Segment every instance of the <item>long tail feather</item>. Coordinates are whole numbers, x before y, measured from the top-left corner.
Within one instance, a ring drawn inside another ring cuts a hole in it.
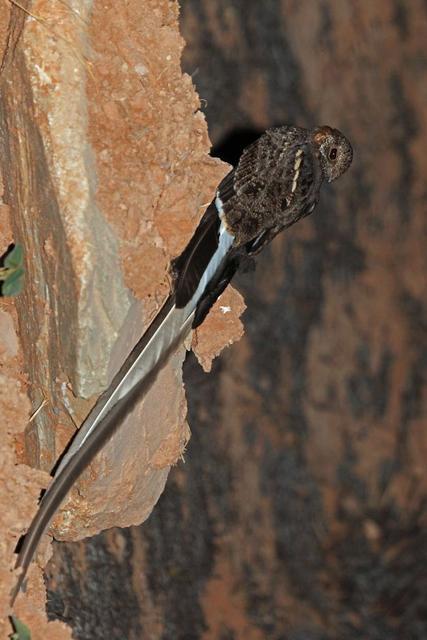
[[[174,351],[190,331],[194,317],[194,304],[192,310],[189,304],[183,309],[177,309],[171,296],[132,352],[106,392],[101,397],[81,427],[70,447],[57,469],[54,477],[42,499],[37,513],[29,528],[18,556],[16,567],[22,569],[11,597],[12,605],[20,589],[41,537],[46,531],[57,510],[77,479],[116,430],[137,399],[141,398],[148,390],[156,379],[157,375]]]
[[[126,360],[109,387],[100,398],[80,428],[57,468],[52,481],[42,499],[37,512],[29,528],[18,556],[16,567],[22,569],[12,596],[12,605],[20,589],[41,537],[46,531],[57,510],[78,478],[116,430],[137,399],[142,397],[153,383],[162,367],[192,328],[199,305],[205,295],[212,297],[208,287],[223,270],[235,239],[226,229],[223,223],[218,224],[218,210],[210,205],[188,248],[176,263],[185,276],[180,278],[174,294],[170,296],[152,323]],[[179,305],[176,298],[181,283],[186,292]],[[217,238],[213,238],[212,230],[216,232]],[[187,279],[191,284],[185,289]],[[192,277],[193,270],[197,277]]]

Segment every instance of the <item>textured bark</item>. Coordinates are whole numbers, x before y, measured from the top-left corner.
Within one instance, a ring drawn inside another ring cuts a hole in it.
[[[233,142],[248,138],[244,129],[259,129],[278,122],[304,125],[329,124],[343,130],[355,146],[354,165],[344,179],[325,192],[315,215],[281,237],[259,260],[256,274],[239,279],[249,309],[245,316],[247,338],[227,352],[206,377],[191,358],[186,369],[192,436],[184,464],[174,471],[163,496],[148,522],[139,528],[108,532],[85,543],[58,545],[49,569],[49,615],[71,622],[76,638],[248,639],[425,638],[427,614],[425,601],[427,552],[425,459],[427,445],[425,425],[426,325],[425,179],[427,11],[422,0],[411,2],[274,1],[185,0],[181,25],[188,44],[184,59],[205,104],[212,137],[230,157],[236,152],[223,143],[228,133],[239,128]]]

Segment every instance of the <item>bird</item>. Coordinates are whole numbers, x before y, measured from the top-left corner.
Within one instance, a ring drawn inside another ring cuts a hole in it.
[[[277,234],[313,212],[318,202],[323,183],[330,183],[345,173],[351,164],[353,155],[351,143],[340,131],[325,125],[310,129],[285,125],[268,129],[254,142],[244,150],[237,164],[223,179],[186,248],[171,264],[172,287],[169,296],[153,321],[126,359],[121,368],[82,424],[58,465],[20,547],[15,567],[21,569],[11,596],[12,606],[21,588],[27,571],[42,537],[60,506],[76,481],[120,425],[125,415],[150,387],[161,369],[178,346],[192,330],[201,324],[212,306],[230,282],[241,264],[257,255]]]

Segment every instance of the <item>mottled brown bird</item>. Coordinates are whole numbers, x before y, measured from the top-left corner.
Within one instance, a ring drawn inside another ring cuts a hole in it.
[[[325,126],[311,130],[290,126],[283,126],[268,130],[255,142],[244,150],[236,168],[227,175],[218,188],[216,198],[208,208],[187,248],[179,258],[172,263],[176,277],[175,298],[177,306],[185,306],[194,294],[208,263],[217,250],[221,229],[226,230],[233,238],[227,246],[227,260],[210,280],[198,305],[194,327],[201,323],[210,307],[224,289],[237,269],[242,258],[255,255],[281,231],[306,216],[312,213],[319,199],[321,186],[324,181],[331,182],[344,173],[350,166],[352,159],[352,148],[348,140],[338,130]]]
[[[214,200],[208,208],[186,249],[172,264],[174,285],[169,298],[124,363],[121,369],[85,420],[61,460],[25,537],[16,565],[22,569],[12,596],[13,602],[21,586],[40,539],[72,486],[119,426],[123,418],[136,401],[150,386],[172,353],[192,328],[201,323],[212,305],[228,284],[243,259],[255,255],[281,231],[313,211],[318,201],[322,183],[334,180],[347,170],[352,160],[351,144],[338,130],[325,126],[311,130],[288,126],[268,130],[253,144],[244,151],[235,169],[230,172],[219,186]]]

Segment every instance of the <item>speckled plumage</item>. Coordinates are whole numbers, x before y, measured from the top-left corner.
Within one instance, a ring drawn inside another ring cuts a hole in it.
[[[187,248],[172,264],[175,286],[175,299],[178,307],[183,307],[189,302],[209,261],[217,251],[220,227],[222,223],[234,238],[233,243],[223,257],[223,265],[211,282],[199,303],[194,327],[202,321],[209,309],[234,275],[242,258],[255,255],[281,231],[313,211],[318,201],[322,182],[334,180],[347,170],[352,160],[352,149],[350,143],[338,130],[325,126],[310,130],[292,126],[283,126],[267,130],[258,140],[244,150],[238,164],[224,179],[218,188],[216,197],[206,211]]]
[[[219,191],[222,200],[227,226],[236,237],[236,246],[241,246],[256,239],[261,233],[270,240],[279,232],[313,211],[318,201],[322,182],[334,180],[347,170],[352,160],[352,151],[350,143],[338,130],[325,126],[310,130],[291,126],[283,126],[267,130],[255,143],[245,149],[235,170],[227,176]],[[332,150],[336,150],[336,158],[334,153],[330,156]]]

